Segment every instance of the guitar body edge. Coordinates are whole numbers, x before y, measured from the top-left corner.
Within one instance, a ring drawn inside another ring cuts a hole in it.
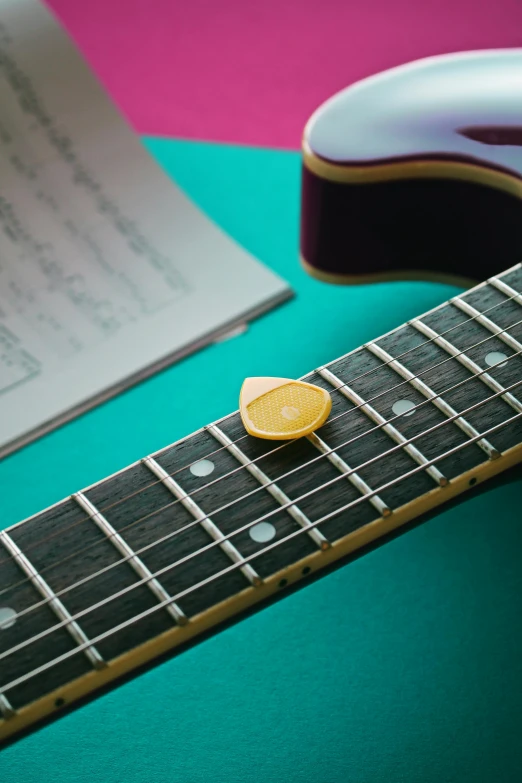
[[[354,286],[385,282],[420,281],[439,283],[467,289],[475,285],[477,281],[471,278],[462,277],[448,273],[419,269],[401,269],[378,273],[354,274],[331,273],[315,267],[308,263],[301,255],[300,262],[304,270],[312,277],[322,282],[339,285],[349,285]]]
[[[306,272],[326,282],[356,284],[383,280],[422,279],[448,281],[467,286],[484,280],[521,261],[522,251],[522,50],[465,53],[429,58],[379,74],[354,85],[334,96],[315,112],[306,127],[303,142],[301,225],[301,255]]]

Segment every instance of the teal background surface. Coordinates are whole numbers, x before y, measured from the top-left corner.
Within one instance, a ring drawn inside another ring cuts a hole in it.
[[[521,721],[522,663],[522,488],[520,482],[470,500],[227,630],[0,752],[0,781],[75,783],[273,783],[277,782],[334,783],[522,781]],[[244,335],[207,348],[42,439],[0,463],[1,527],[7,526],[235,409],[242,378],[252,374],[297,377],[445,300],[459,289],[427,283],[399,283],[341,289],[310,280],[297,264],[300,159],[297,153],[147,138],[145,144],[177,182],[223,228],[293,285],[296,299],[254,322]]]

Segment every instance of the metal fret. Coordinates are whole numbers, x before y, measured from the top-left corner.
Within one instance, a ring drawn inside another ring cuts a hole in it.
[[[171,601],[170,595],[147,567],[141,559],[95,506],[81,491],[71,496],[74,501],[83,509],[107,537],[112,544],[126,559],[128,563],[141,579],[147,580],[146,585],[160,602]],[[179,625],[185,625],[189,620],[180,607],[174,603],[170,603],[166,606],[166,610]]]
[[[409,323],[420,332],[431,339],[453,357],[474,374],[478,376],[487,386],[495,392],[502,392],[501,396],[512,408],[518,412],[522,412],[522,403],[512,394],[506,391],[504,387],[471,359],[435,331],[417,318]]]
[[[469,438],[477,438],[476,442],[479,447],[488,455],[489,459],[497,459],[500,455],[497,449],[484,438],[481,438],[477,430],[452,407],[439,396],[426,384],[395,359],[385,350],[373,343],[368,343],[365,347],[376,356],[387,363],[389,367],[397,372],[400,376],[409,381],[411,385],[428,399],[449,418],[455,417],[454,422]]]
[[[24,572],[35,588],[47,602],[49,607],[55,614],[61,622],[66,623],[65,628],[78,646],[83,647],[84,654],[95,669],[103,669],[107,664],[94,645],[90,641],[84,632],[58,597],[14,541],[5,531],[0,531],[0,540],[9,553]]]
[[[246,468],[248,472],[258,480],[278,503],[285,506],[285,509],[302,528],[308,531],[310,537],[323,551],[330,547],[330,542],[318,529],[313,527],[311,522],[298,506],[292,503],[291,499],[254,463],[246,455],[221,429],[214,425],[210,425],[205,429],[222,445]]]
[[[212,520],[155,459],[149,456],[143,459],[142,462],[182,504],[196,520],[200,522],[202,528],[217,542],[224,553],[229,557],[231,561],[238,564],[243,562],[244,558],[232,543],[226,538],[218,527]],[[242,564],[239,569],[253,586],[260,586],[264,581],[250,564]]]
[[[508,297],[516,301],[520,304],[522,304],[522,295],[502,280],[498,278],[494,277],[489,280],[489,284],[493,286]]]
[[[326,442],[321,439],[316,433],[312,433],[306,437],[312,445],[319,451],[342,473],[346,474],[349,481],[362,495],[370,495],[369,501],[383,517],[389,516],[392,512],[390,508],[386,505],[378,495],[373,494],[373,492],[366,482],[334,451],[330,449]]]
[[[430,464],[427,458],[411,443],[407,443],[407,439],[375,409],[371,405],[367,403],[352,389],[327,368],[321,368],[316,371],[335,388],[370,418],[374,423],[378,424],[385,433],[396,443],[403,446],[405,452],[419,465],[426,465],[426,473],[440,486],[446,486],[449,482],[447,478],[434,465]]]
[[[0,694],[0,716],[5,720],[6,720],[15,716],[16,712],[9,702],[7,698],[2,694]]]
[[[497,326],[496,324],[467,302],[457,297],[450,301],[462,311],[471,316],[480,324],[494,334],[516,352],[522,351],[522,344],[506,331]]]

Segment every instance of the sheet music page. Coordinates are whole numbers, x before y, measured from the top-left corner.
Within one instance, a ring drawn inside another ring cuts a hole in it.
[[[154,161],[118,113],[72,43],[50,12],[36,0],[0,0],[0,456],[121,388],[211,340],[218,330],[253,316],[291,295],[288,286],[227,236],[186,198]]]

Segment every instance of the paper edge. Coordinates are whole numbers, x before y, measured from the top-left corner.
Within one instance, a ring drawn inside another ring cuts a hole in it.
[[[133,387],[181,360],[215,343],[220,337],[225,335],[241,325],[254,320],[295,297],[295,291],[284,281],[284,289],[261,304],[226,322],[217,329],[212,330],[206,334],[144,367],[140,370],[129,375],[95,395],[37,426],[21,436],[15,438],[0,446],[0,460],[12,455],[38,439],[52,432],[61,426],[72,421],[87,412]]]

